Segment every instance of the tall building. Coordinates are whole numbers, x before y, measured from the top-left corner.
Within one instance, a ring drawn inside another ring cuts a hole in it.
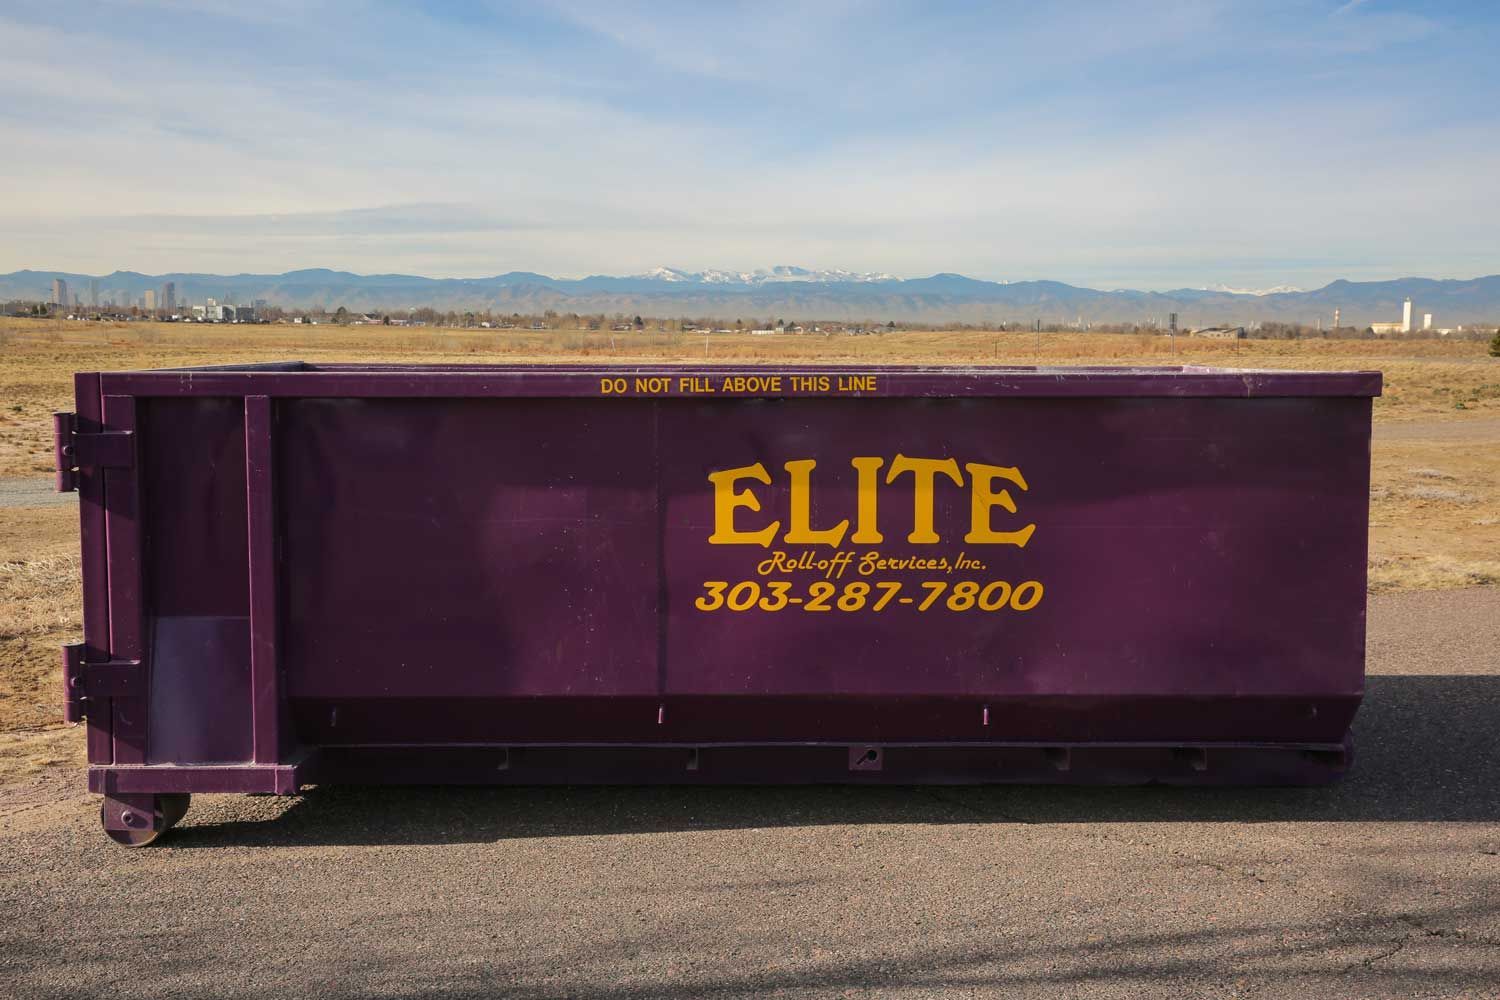
[[[99,304],[98,283],[97,279],[90,279],[89,284],[89,305],[93,308],[97,308]]]
[[[153,289],[147,289],[144,294],[144,308],[148,311],[154,311],[157,307],[157,292]]]
[[[175,286],[175,282],[166,282],[162,288],[161,299],[162,308],[169,313],[174,313],[177,304],[176,299]]]
[[[1339,308],[1335,308],[1333,315],[1333,327],[1336,331],[1340,326],[1341,313]]]
[[[1409,296],[1404,301],[1401,327],[1401,331],[1405,333],[1411,332],[1412,326],[1412,303]]]
[[[59,278],[54,278],[52,284],[51,300],[52,304],[64,307],[68,306],[70,303],[68,292],[68,286],[66,280]]]
[[[1422,330],[1426,331],[1432,329],[1432,321],[1433,317],[1431,313],[1424,313],[1423,316]]]

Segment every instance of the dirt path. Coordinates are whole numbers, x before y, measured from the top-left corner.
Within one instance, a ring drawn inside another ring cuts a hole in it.
[[[1492,997],[1500,974],[1500,589],[1377,597],[1371,602],[1368,695],[1357,725],[1359,758],[1353,775],[1337,788],[1216,790],[1007,788],[603,789],[325,789],[296,800],[204,795],[165,848],[129,853],[106,844],[80,773],[53,766],[0,793],[0,993],[22,996],[370,996],[419,997],[983,996]]]
[[[52,477],[0,477],[0,508],[29,508],[77,504],[77,493],[56,493]]]
[[[1479,417],[1464,419],[1423,419],[1400,422],[1377,422],[1374,426],[1373,436],[1376,442],[1398,442],[1417,441],[1442,443],[1459,442],[1500,441],[1500,418],[1490,417]]]

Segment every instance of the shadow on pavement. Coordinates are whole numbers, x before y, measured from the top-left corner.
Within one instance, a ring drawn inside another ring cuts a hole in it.
[[[173,847],[464,843],[523,838],[841,824],[1120,822],[1232,822],[1500,821],[1500,676],[1372,676],[1355,726],[1355,765],[1343,783],[1319,788],[1223,788],[1009,786],[870,786],[716,787],[698,786],[326,787],[313,789],[267,820],[215,822],[198,807],[169,838]]]

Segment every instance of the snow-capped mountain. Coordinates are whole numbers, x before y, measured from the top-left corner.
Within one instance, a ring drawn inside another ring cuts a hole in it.
[[[243,302],[261,299],[280,307],[394,311],[416,308],[527,314],[552,310],[562,313],[798,321],[818,320],[1007,323],[1137,323],[1159,326],[1174,311],[1183,327],[1282,321],[1307,324],[1330,321],[1337,309],[1345,326],[1400,319],[1404,299],[1411,298],[1418,314],[1431,311],[1441,325],[1491,324],[1500,313],[1500,276],[1440,280],[1409,278],[1372,282],[1337,281],[1310,292],[1283,287],[1251,290],[1184,288],[1166,291],[1096,290],[1046,280],[986,281],[948,272],[899,280],[888,275],[784,266],[756,271],[709,270],[693,272],[662,268],[645,275],[559,278],[522,270],[478,278],[439,279],[399,274],[360,275],[320,268],[276,274],[142,274],[122,270],[105,276],[30,270],[0,275],[0,304],[46,301],[57,277],[82,290],[97,283],[101,302],[136,300],[169,280],[175,284],[179,301],[198,302],[209,296]]]
[[[630,277],[645,280],[704,284],[756,286],[780,282],[833,283],[866,283],[898,280],[888,273],[856,272],[840,269],[816,270],[787,265],[779,265],[771,268],[748,271],[734,271],[715,269],[693,272],[667,267],[660,267]]]
[[[1262,289],[1249,289],[1232,287],[1222,283],[1203,287],[1201,291],[1205,291],[1238,295],[1263,296],[1278,294],[1300,293],[1306,290],[1299,287],[1288,285],[1279,285]]]

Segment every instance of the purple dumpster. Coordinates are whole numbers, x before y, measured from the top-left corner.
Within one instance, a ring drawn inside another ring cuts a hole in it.
[[[67,717],[86,720],[90,779],[110,838],[147,844],[183,816],[191,792],[292,793],[323,783],[848,782],[1319,783],[1344,772],[1363,679],[1370,419],[1380,373],[1244,371],[1205,368],[432,366],[290,363],[77,375],[76,413],[57,416],[58,488],[80,492],[85,641],[64,650]]]

